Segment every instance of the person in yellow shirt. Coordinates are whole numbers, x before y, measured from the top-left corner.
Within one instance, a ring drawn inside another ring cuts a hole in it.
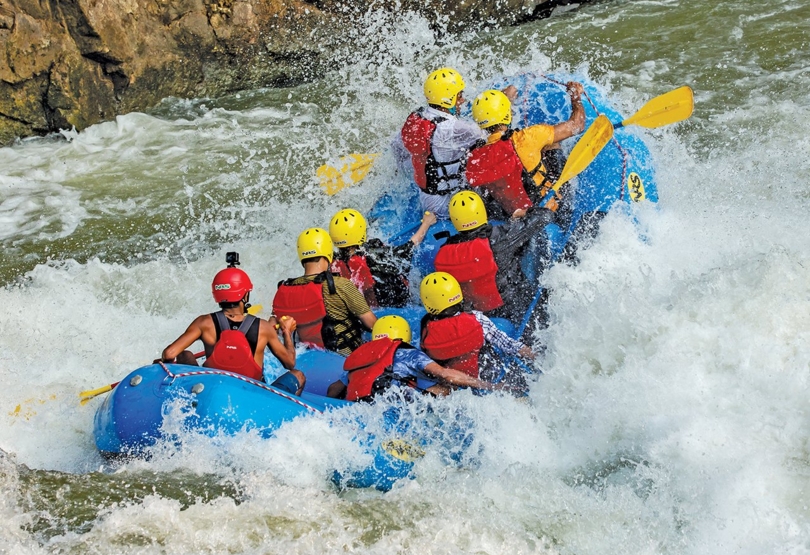
[[[559,142],[584,131],[585,113],[581,100],[583,85],[576,82],[568,82],[567,89],[571,101],[572,111],[569,120],[554,125],[540,124],[521,129],[510,129],[512,118],[510,99],[500,91],[488,90],[480,94],[473,102],[472,115],[477,124],[489,134],[486,142],[473,149],[467,161],[466,176],[468,183],[475,189],[480,189],[485,199],[489,201],[487,208],[495,219],[525,216],[525,210],[543,200],[561,170]],[[547,207],[556,211],[556,198]]]

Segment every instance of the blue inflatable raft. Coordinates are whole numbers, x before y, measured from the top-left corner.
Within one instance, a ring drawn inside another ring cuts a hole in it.
[[[98,450],[108,456],[136,456],[148,453],[149,447],[164,439],[163,423],[168,407],[183,406],[185,428],[204,434],[233,434],[243,430],[256,430],[264,437],[269,437],[281,426],[297,417],[319,415],[345,407],[349,403],[325,397],[327,386],[337,379],[342,369],[343,358],[333,353],[311,350],[299,355],[296,366],[307,375],[307,388],[300,398],[246,377],[219,370],[171,364],[154,364],[139,368],[124,378],[107,397],[95,415],[94,434]],[[651,156],[639,135],[626,129],[618,129],[610,143],[572,183],[575,187],[573,216],[567,229],[562,229],[555,223],[546,228],[553,257],[558,257],[583,225],[619,204],[627,205],[645,200],[657,201]],[[430,445],[429,441],[404,441],[397,435],[402,423],[386,411],[384,417],[392,434],[385,437],[363,436],[357,439],[373,457],[373,463],[363,470],[348,472],[336,468],[333,480],[342,487],[374,487],[386,492],[398,480],[410,475],[414,461]],[[540,76],[526,74],[493,83],[499,89],[511,83],[518,88],[520,101],[516,105],[515,125],[521,127],[538,123],[556,123],[568,119],[571,110],[564,83],[577,77],[561,75]],[[398,192],[389,192],[378,201],[370,215],[385,240],[393,244],[404,243],[418,226],[420,213],[414,186]],[[587,125],[599,114],[606,114],[614,123],[623,119],[596,86],[584,81]],[[442,241],[432,236],[439,231],[454,232],[449,222],[438,222],[417,252],[414,265],[422,273],[433,271],[433,258]],[[379,311],[378,315],[395,312],[404,316],[415,330],[423,312],[420,306],[404,309]],[[523,260],[527,273],[532,271],[532,260]],[[507,333],[516,331],[508,323],[501,322]],[[564,146],[570,150],[575,140],[569,139]]]

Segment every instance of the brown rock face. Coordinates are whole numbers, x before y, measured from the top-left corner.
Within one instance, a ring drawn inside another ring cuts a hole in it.
[[[330,52],[348,37],[354,21],[372,5],[372,0],[316,0],[308,3],[300,0],[0,0],[0,146],[20,137],[38,135],[76,126],[79,130],[122,113],[149,108],[167,96],[189,97],[212,96],[241,89],[292,84],[317,77],[328,65]],[[403,1],[397,9],[421,12],[432,18],[451,14],[455,27],[471,21],[497,19],[506,24],[518,22],[552,0],[494,0],[490,2],[470,2],[463,0]]]

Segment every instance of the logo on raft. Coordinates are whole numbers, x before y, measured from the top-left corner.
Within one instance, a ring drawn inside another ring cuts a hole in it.
[[[643,182],[640,176],[637,173],[633,172],[629,174],[627,181],[628,189],[631,199],[635,202],[640,202],[646,199],[646,194]]]
[[[214,286],[214,290],[220,291],[221,290],[230,290],[232,286],[228,283],[224,283],[226,284],[217,284]]]
[[[410,462],[421,457],[425,456],[425,451],[418,446],[401,439],[389,439],[381,444],[382,449],[391,456],[395,458],[406,462]]]

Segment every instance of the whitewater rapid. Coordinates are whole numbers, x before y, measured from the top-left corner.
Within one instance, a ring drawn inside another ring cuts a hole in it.
[[[810,552],[810,426],[807,405],[810,368],[810,244],[808,226],[810,168],[808,44],[810,9],[800,0],[710,4],[689,0],[598,3],[507,31],[449,38],[443,47],[427,24],[414,18],[405,26],[369,16],[372,44],[358,44],[352,62],[323,80],[289,89],[249,91],[221,99],[169,100],[149,114],[130,114],[64,137],[29,140],[0,151],[0,276],[0,378],[0,553],[565,553],[801,554]],[[293,247],[296,234],[346,206],[367,210],[382,190],[407,185],[385,150],[388,139],[420,97],[421,79],[432,66],[447,64],[465,73],[470,97],[494,75],[567,70],[596,80],[626,116],[653,96],[687,83],[696,91],[696,114],[686,123],[658,130],[639,130],[654,155],[660,203],[640,206],[632,217],[612,212],[577,266],[556,265],[542,279],[550,291],[551,325],[537,336],[548,348],[527,403],[504,397],[453,396],[443,408],[448,418],[461,411],[473,421],[476,458],[457,470],[430,452],[393,492],[334,491],[327,476],[334,463],[361,463],[363,454],[350,448],[351,426],[316,418],[294,421],[268,442],[248,433],[232,438],[187,438],[181,450],[167,448],[152,459],[110,468],[95,452],[92,435],[94,403],[79,407],[77,392],[117,381],[132,369],[152,360],[196,315],[212,310],[208,287],[227,250],[237,250],[255,285],[255,302],[269,307],[277,281],[300,272]],[[320,193],[314,168],[347,152],[378,152],[384,155],[363,185],[331,198]]]

